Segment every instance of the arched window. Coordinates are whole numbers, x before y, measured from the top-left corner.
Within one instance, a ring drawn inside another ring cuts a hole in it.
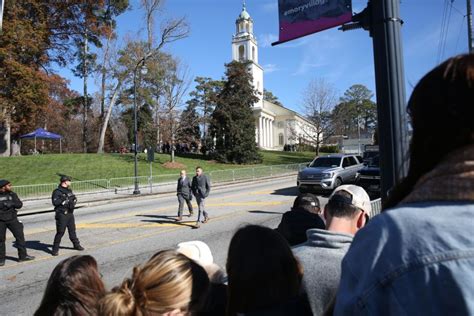
[[[244,45],[240,45],[239,48],[239,61],[243,61],[245,58],[245,50]]]
[[[282,146],[284,145],[284,137],[283,133],[280,133],[278,137],[279,137],[279,145]]]
[[[255,48],[255,46],[253,46],[252,49],[252,60],[255,61],[256,61]]]

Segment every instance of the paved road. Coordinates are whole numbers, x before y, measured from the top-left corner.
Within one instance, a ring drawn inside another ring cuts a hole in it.
[[[78,209],[75,214],[79,237],[86,251],[82,252],[96,257],[108,289],[118,284],[131,273],[132,267],[143,262],[158,250],[175,247],[179,242],[193,240],[202,240],[210,246],[217,264],[225,266],[228,245],[233,234],[240,226],[250,223],[276,227],[283,213],[289,209],[297,192],[294,186],[297,179],[294,176],[256,183],[247,183],[220,188],[213,191],[207,201],[207,207],[212,220],[198,229],[192,229],[197,216],[182,223],[175,223],[177,198],[172,194],[133,199]],[[57,263],[67,257],[79,253],[70,248],[72,245],[65,234],[59,257],[52,257],[49,252],[54,234],[54,215],[50,213],[21,217],[25,225],[25,231],[29,253],[37,257],[35,261],[23,263],[15,262],[16,250],[12,246],[12,236],[7,234],[7,255],[11,256],[4,267],[0,269],[0,289],[1,315],[31,315],[39,304],[49,275]]]

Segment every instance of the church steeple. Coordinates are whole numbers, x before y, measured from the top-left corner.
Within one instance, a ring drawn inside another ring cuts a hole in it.
[[[242,3],[242,10],[236,20],[236,32],[233,36],[232,41],[232,58],[234,61],[245,62],[249,62],[249,68],[252,74],[254,87],[259,93],[259,101],[254,105],[257,107],[262,107],[263,83],[263,69],[258,62],[258,46],[257,41],[254,35],[253,20],[247,10],[245,0]]]

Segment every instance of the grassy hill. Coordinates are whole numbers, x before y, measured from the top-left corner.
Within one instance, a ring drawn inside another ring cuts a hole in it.
[[[130,177],[134,175],[134,159],[132,154],[102,154],[49,154],[42,155],[0,158],[0,179],[8,179],[15,185],[53,183],[58,181],[57,173],[66,174],[74,177],[78,180],[103,179],[122,177]],[[263,161],[262,165],[269,165],[302,163],[310,161],[315,157],[313,152],[284,152],[262,151]],[[176,162],[185,165],[188,172],[193,173],[196,166],[200,166],[206,171],[242,168],[249,167],[250,165],[221,164],[211,160],[205,159],[200,155],[176,156]],[[152,165],[153,175],[166,174],[178,174],[179,170],[167,168],[162,164],[170,161],[170,156],[166,154],[155,154],[155,161]],[[149,175],[150,167],[145,154],[140,154],[138,166],[139,175]]]

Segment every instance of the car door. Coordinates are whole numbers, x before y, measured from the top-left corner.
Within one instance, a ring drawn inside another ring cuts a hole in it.
[[[350,168],[349,166],[350,171],[349,180],[351,182],[355,182],[356,178],[356,174],[358,170],[359,172],[360,166],[358,161],[355,157],[355,156],[348,157],[348,158],[350,162]]]
[[[347,183],[349,180],[350,182],[351,170],[351,165],[350,161],[348,157],[344,157],[342,163],[343,170],[342,171],[342,178],[344,183]]]

